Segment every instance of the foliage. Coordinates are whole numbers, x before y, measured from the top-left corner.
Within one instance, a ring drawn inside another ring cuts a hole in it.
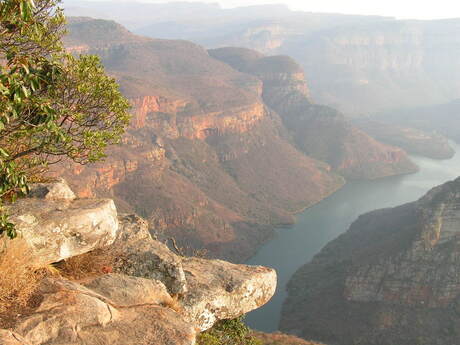
[[[261,345],[261,342],[257,339],[249,335],[250,330],[244,323],[242,317],[236,319],[219,321],[219,322],[215,324],[213,328],[199,335],[197,345]]]
[[[51,164],[57,163],[65,157],[82,164],[94,162],[104,157],[104,150],[109,145],[118,143],[129,121],[129,104],[120,93],[118,85],[113,78],[107,76],[98,58],[94,56],[83,56],[75,57],[65,52],[61,41],[65,31],[65,19],[61,9],[57,7],[59,0],[8,0],[0,1],[0,233],[6,232],[9,237],[15,237],[14,225],[9,222],[5,213],[1,211],[1,202],[27,192],[30,179],[38,173],[42,173]]]

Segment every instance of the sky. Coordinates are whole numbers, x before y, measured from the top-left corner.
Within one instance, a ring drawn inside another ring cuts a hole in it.
[[[312,12],[328,12],[350,14],[377,15],[390,16],[405,19],[429,19],[454,18],[460,18],[460,0],[203,0],[200,2],[219,2],[224,8],[272,3],[284,3],[294,10],[300,10]],[[178,0],[138,0],[136,1],[159,3],[163,2],[180,1]]]

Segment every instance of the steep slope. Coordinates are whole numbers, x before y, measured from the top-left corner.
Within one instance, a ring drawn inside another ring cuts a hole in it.
[[[338,172],[348,178],[365,178],[372,179],[392,175],[412,172],[417,169],[410,161],[404,151],[378,142],[354,126],[341,114],[335,110],[325,106],[313,104],[310,100],[309,93],[302,68],[291,58],[284,56],[265,57],[254,51],[241,48],[223,48],[209,51],[211,55],[227,63],[238,70],[255,75],[263,82],[263,101],[280,115],[284,124],[289,131],[300,150],[311,156],[328,163]]]
[[[374,211],[359,217],[345,234],[328,244],[315,258],[296,273],[289,284],[289,296],[284,305],[281,326],[282,330],[295,333],[309,339],[313,338],[321,341],[344,345],[363,343],[371,345],[410,344],[454,345],[460,342],[458,327],[460,320],[458,308],[460,294],[459,250],[460,208],[460,178],[433,189],[418,201],[394,208]]]
[[[313,37],[305,37],[303,43],[287,46],[282,50],[301,62],[310,78],[316,82],[312,86],[313,94],[318,101],[335,106],[350,114],[366,114],[388,109],[445,103],[460,96],[460,78],[459,20],[433,21],[391,21],[342,27],[319,32]]]
[[[146,217],[162,238],[175,237],[181,247],[207,248],[212,256],[242,260],[255,251],[258,245],[271,234],[271,225],[293,223],[293,214],[321,200],[344,184],[342,178],[330,172],[329,166],[302,154],[290,144],[279,116],[264,105],[261,98],[262,84],[257,78],[238,72],[227,65],[210,57],[205,49],[190,42],[146,39],[133,35],[114,22],[81,18],[71,20],[66,41],[68,50],[98,54],[110,74],[114,75],[121,84],[122,91],[133,103],[133,120],[121,146],[112,148],[106,161],[92,167],[64,166],[58,173],[68,176],[73,188],[82,196],[105,195],[113,197],[122,210],[135,211]]]

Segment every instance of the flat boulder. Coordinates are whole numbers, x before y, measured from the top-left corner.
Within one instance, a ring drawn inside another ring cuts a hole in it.
[[[65,344],[80,345],[97,344],[124,345],[128,344],[145,345],[194,345],[196,334],[194,325],[188,322],[177,312],[169,308],[155,304],[148,304],[138,305],[136,300],[133,305],[118,306],[107,296],[100,294],[96,291],[73,282],[57,279],[45,279],[40,290],[44,297],[42,303],[35,312],[19,321],[14,330],[32,345],[60,345]],[[116,282],[120,277],[112,276],[109,280],[116,285],[120,285],[120,281]]]
[[[7,211],[11,220],[16,226],[18,234],[26,240],[30,247],[37,264],[48,264],[56,262],[94,250],[112,244],[118,235],[118,223],[116,207],[113,201],[109,199],[50,199],[39,197],[35,197],[43,194],[32,193],[31,197],[21,199],[13,204],[6,206]]]
[[[209,329],[219,320],[234,319],[260,307],[269,301],[275,293],[277,282],[277,276],[275,270],[260,266],[238,265],[219,260],[209,260],[197,258],[184,258],[182,262],[188,285],[188,291],[181,301],[188,319],[196,324],[203,331]]]
[[[97,293],[104,296],[110,300],[112,304],[122,307],[150,304],[163,305],[171,305],[173,301],[164,284],[156,280],[127,276],[120,274],[107,274],[98,277],[89,282],[84,284],[88,288]]]

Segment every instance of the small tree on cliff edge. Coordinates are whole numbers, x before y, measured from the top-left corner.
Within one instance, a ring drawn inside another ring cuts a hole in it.
[[[61,39],[65,33],[65,19],[61,9],[57,7],[60,0],[0,0],[0,234],[5,233],[13,239],[16,235],[14,228],[1,208],[2,200],[13,200],[17,194],[26,193],[31,178],[44,171],[49,164],[55,163],[64,158],[69,158],[82,164],[94,162],[102,158],[106,147],[119,141],[129,121],[129,103],[121,94],[116,81],[106,75],[98,58],[94,56],[81,56],[77,58],[65,52]]]

